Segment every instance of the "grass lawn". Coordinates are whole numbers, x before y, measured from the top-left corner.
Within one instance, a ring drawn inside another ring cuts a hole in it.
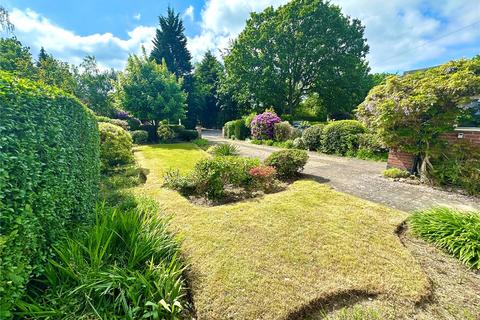
[[[379,299],[402,304],[412,304],[419,301],[430,292],[429,282],[420,267],[395,233],[396,227],[406,218],[407,214],[345,194],[337,192],[329,187],[313,181],[303,180],[294,183],[285,191],[260,198],[233,204],[214,207],[201,207],[192,204],[176,192],[161,188],[162,176],[165,169],[175,166],[184,172],[192,168],[197,160],[208,155],[192,144],[176,144],[137,147],[136,156],[141,166],[150,170],[146,184],[138,188],[137,192],[151,196],[172,215],[172,227],[182,239],[182,247],[186,260],[190,265],[189,276],[198,319],[266,319],[295,318],[328,303],[336,302],[348,306],[350,297],[355,296],[360,299],[375,296]]]

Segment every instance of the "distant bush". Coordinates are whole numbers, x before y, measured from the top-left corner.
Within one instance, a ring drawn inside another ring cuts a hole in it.
[[[284,122],[276,123],[274,125],[274,137],[276,141],[282,142],[291,139],[294,133],[294,129],[291,124],[287,121],[282,121]]]
[[[133,163],[134,159],[132,151],[133,143],[131,135],[126,131],[115,125],[108,123],[99,123],[100,139],[100,157],[102,164],[102,170],[105,171],[109,170],[113,167],[126,164]]]
[[[131,117],[131,118],[126,119],[127,122],[129,127],[129,130],[134,131],[139,130],[142,124],[140,120],[136,118]]]
[[[323,128],[322,135],[322,151],[326,153],[342,155],[354,155],[358,148],[359,140],[359,135],[365,132],[365,127],[359,122],[355,120],[342,120],[338,121],[335,121],[328,124]]]
[[[239,155],[239,151],[237,146],[230,144],[219,144],[212,146],[206,151],[209,153],[215,156],[237,156]]]
[[[295,149],[301,149],[299,150],[307,149],[307,148],[303,139],[303,138],[300,137],[295,139],[294,138],[292,147]]]
[[[302,171],[308,160],[308,155],[306,151],[302,150],[288,149],[274,152],[265,159],[265,165],[274,167],[279,175],[286,178],[292,177],[296,175],[301,171]]]
[[[223,135],[224,137],[229,139],[235,136],[235,120],[232,121],[229,121],[224,124],[223,131]]]
[[[148,142],[155,143],[153,142],[158,142],[157,128],[153,124],[149,123],[144,123],[140,126],[139,130],[143,130],[147,132],[148,134]]]
[[[397,168],[390,168],[385,170],[384,169],[383,174],[384,176],[390,178],[406,178],[410,176],[410,174],[408,171],[399,169]]]
[[[148,139],[148,132],[143,130],[136,130],[130,132],[131,135],[134,143],[137,144],[143,144],[147,143]]]
[[[409,224],[414,234],[415,234],[445,250],[459,259],[463,263],[474,269],[480,269],[480,212],[462,212],[447,208],[436,208],[423,211],[418,211],[412,214],[409,220]]]
[[[358,143],[359,147],[356,153],[356,157],[362,159],[369,160],[382,161],[386,161],[388,157],[388,149],[382,142],[379,135],[374,133],[367,132],[358,135]]]
[[[114,119],[103,116],[96,116],[98,122],[101,122],[113,124],[118,126],[125,130],[129,130],[129,125],[127,121],[119,119]]]
[[[274,128],[275,124],[281,122],[281,120],[275,113],[268,111],[265,112],[256,116],[255,116],[251,123],[251,134],[255,139],[262,140],[269,140],[274,138]]]
[[[53,257],[52,247],[69,231],[91,218],[91,210],[97,200],[100,162],[99,157],[99,132],[94,114],[78,100],[58,89],[13,76],[8,73],[0,71],[0,210],[0,319],[9,319],[12,315],[12,307],[23,296],[25,286],[31,276],[41,273],[47,261]]]
[[[165,143],[171,142],[175,139],[176,135],[172,128],[166,123],[160,123],[157,129],[157,135],[160,142]]]
[[[244,140],[248,137],[249,133],[249,129],[246,127],[245,122],[243,119],[238,119],[240,120],[235,120],[233,126],[234,126],[234,130],[233,134],[236,140]]]
[[[242,119],[244,120],[245,125],[249,130],[251,127],[251,123],[256,116],[257,114],[254,112],[248,115],[243,117]]]
[[[198,147],[202,149],[206,149],[209,145],[209,144],[208,140],[202,138],[198,138],[192,141],[192,143],[193,143],[198,146]]]
[[[197,131],[195,130],[190,130],[182,129],[184,130],[180,130],[177,134],[177,139],[181,141],[191,141],[197,139],[198,139],[199,135]]]
[[[325,126],[324,124],[319,124],[309,127],[303,131],[302,139],[304,143],[305,148],[309,150],[316,151],[320,149],[322,144],[322,136],[323,130]]]

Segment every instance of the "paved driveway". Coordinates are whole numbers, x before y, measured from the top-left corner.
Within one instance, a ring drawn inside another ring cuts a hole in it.
[[[306,176],[331,186],[336,190],[354,195],[375,202],[387,205],[387,206],[405,211],[409,211],[436,206],[449,206],[464,209],[480,209],[480,199],[447,192],[422,185],[412,185],[387,179],[382,176],[382,172],[385,168],[385,163],[340,157],[322,154],[314,152],[309,152],[309,160],[303,172]],[[257,157],[264,159],[271,153],[280,149],[275,147],[254,145],[247,142],[228,140],[224,139],[219,131],[207,130],[202,133],[204,138],[216,143],[227,142],[237,145],[242,156]]]

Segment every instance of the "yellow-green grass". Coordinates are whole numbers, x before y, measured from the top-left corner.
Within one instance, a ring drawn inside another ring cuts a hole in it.
[[[152,196],[172,217],[172,228],[181,236],[183,253],[190,266],[189,276],[198,319],[278,319],[287,318],[307,308],[316,306],[343,293],[377,294],[382,298],[405,302],[417,302],[429,292],[429,281],[409,252],[403,246],[395,233],[396,227],[407,217],[404,213],[345,194],[334,191],[329,187],[310,180],[296,181],[286,191],[239,203],[214,207],[196,206],[174,191],[161,188],[162,173],[173,164],[185,172],[192,169],[196,160],[207,155],[192,145],[181,145],[143,146],[138,148],[136,154],[141,166],[150,170],[146,184],[137,191]]]

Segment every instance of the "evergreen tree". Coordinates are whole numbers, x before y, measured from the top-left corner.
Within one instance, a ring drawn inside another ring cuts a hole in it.
[[[42,46],[40,50],[37,62],[37,67],[40,67],[43,61],[45,61],[48,57],[48,55],[45,50],[43,46]]]
[[[191,55],[186,46],[187,42],[186,36],[184,34],[184,28],[183,23],[178,14],[175,13],[173,9],[169,7],[167,12],[167,16],[163,16],[159,17],[159,27],[156,31],[156,35],[153,41],[154,46],[150,56],[150,58],[155,60],[160,65],[164,59],[169,71],[173,72],[178,77],[184,77],[189,75],[192,70]]]

